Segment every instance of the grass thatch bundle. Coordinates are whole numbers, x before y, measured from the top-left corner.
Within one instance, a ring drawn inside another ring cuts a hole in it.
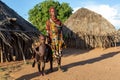
[[[116,41],[116,42],[120,43],[120,29],[119,29],[116,34],[116,38],[117,36]]]
[[[27,59],[31,58],[32,53],[31,51],[32,43],[35,39],[36,40],[40,33],[35,27],[20,16],[13,10],[6,5],[2,2],[0,0],[0,60],[1,62],[5,61],[9,61],[13,60],[13,57],[15,57],[15,60]]]
[[[85,8],[82,8],[78,10],[67,19],[69,20],[66,20],[64,24],[66,26],[63,28],[63,32],[66,44],[69,47],[86,48],[87,48],[103,47],[104,48],[114,46],[114,34],[116,31],[114,26],[99,14],[96,13],[92,11]]]

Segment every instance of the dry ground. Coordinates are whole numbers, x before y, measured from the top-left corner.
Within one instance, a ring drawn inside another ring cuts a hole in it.
[[[47,71],[49,68],[49,63],[46,64],[46,69],[45,67],[46,75],[44,76],[40,76],[37,69],[37,64],[34,69],[33,67],[32,69],[31,63],[32,59],[31,61],[26,61],[29,63],[27,64],[22,64],[22,62],[18,62],[13,64],[12,63],[6,66],[7,63],[3,64],[0,64],[1,67],[0,72],[1,77],[0,79],[7,80],[120,80],[120,46],[117,47],[116,47],[105,49],[99,49],[99,48],[91,50],[87,50],[73,49],[65,49],[64,52],[64,56],[62,58],[62,69],[65,71],[61,72],[62,71],[57,71],[57,65],[54,61],[54,71],[51,73],[47,73]],[[7,66],[7,70],[6,68]]]

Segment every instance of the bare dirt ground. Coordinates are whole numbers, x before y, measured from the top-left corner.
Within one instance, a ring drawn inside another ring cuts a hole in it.
[[[6,69],[5,64],[9,64],[8,63],[0,64],[1,67],[0,72],[1,78],[0,80],[35,80],[120,80],[120,46],[117,47],[116,47],[105,49],[101,49],[99,48],[91,50],[87,50],[73,49],[65,49],[64,52],[64,56],[62,58],[62,69],[64,70],[63,72],[59,71],[57,71],[57,65],[55,61],[54,64],[54,68],[53,72],[49,73],[47,73],[47,72],[49,68],[49,63],[46,63],[46,69],[45,67],[46,74],[45,76],[41,76],[38,71],[37,68],[37,64],[34,69],[33,67],[32,69],[31,62],[33,60],[28,61],[27,60],[28,64],[23,64],[22,62],[18,62],[13,64],[12,62],[11,65],[7,66],[8,69]],[[6,78],[3,76],[7,76]]]

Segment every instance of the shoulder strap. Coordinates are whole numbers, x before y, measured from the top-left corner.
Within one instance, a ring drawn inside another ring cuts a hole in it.
[[[57,24],[50,18],[50,22],[54,24],[55,24],[55,26],[59,27],[58,26],[60,25]]]

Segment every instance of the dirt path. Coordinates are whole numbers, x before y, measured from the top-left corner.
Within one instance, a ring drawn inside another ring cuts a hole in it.
[[[55,62],[54,65],[54,71],[52,73],[48,73],[44,76],[40,76],[39,72],[38,74],[37,66],[34,68],[31,67],[31,64],[22,65],[19,70],[9,73],[12,78],[11,80],[119,80],[120,78],[120,47],[106,49],[105,50],[103,49],[85,50],[73,49],[68,49],[64,50],[64,55],[62,59],[62,69],[64,69],[64,72],[57,71],[57,66]],[[49,63],[47,63],[45,69],[47,73],[47,71],[49,67]]]

